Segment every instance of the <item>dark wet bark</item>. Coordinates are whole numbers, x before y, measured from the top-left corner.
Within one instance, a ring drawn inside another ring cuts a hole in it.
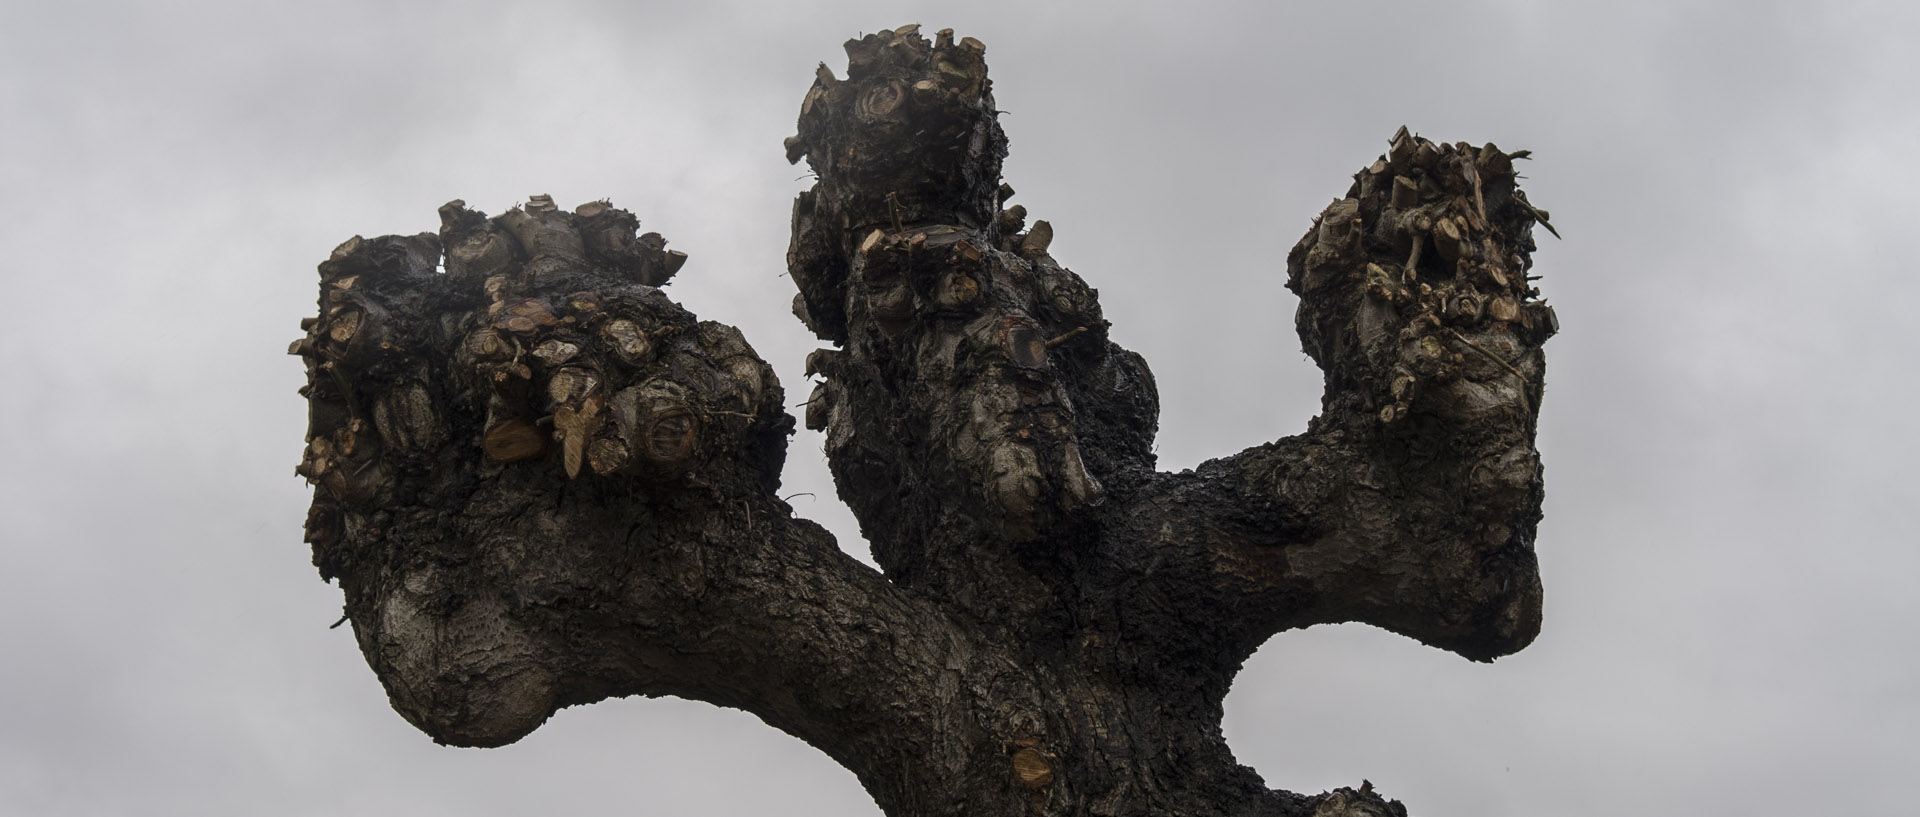
[[[1222,701],[1240,664],[1271,634],[1318,623],[1365,621],[1480,661],[1522,649],[1538,632],[1541,592],[1532,548],[1542,485],[1533,439],[1552,313],[1527,285],[1535,211],[1517,190],[1508,153],[1401,134],[1287,256],[1303,345],[1327,373],[1323,410],[1305,432],[1173,475],[1153,469],[1157,398],[1145,361],[1110,341],[1094,290],[1048,255],[1051,227],[1011,205],[998,173],[1005,151],[979,42],[904,28],[851,41],[845,80],[822,67],[787,150],[820,178],[795,204],[790,264],[799,316],[834,348],[813,352],[805,422],[826,432],[831,469],[884,574],[845,556],[820,526],[795,517],[776,491],[791,421],[773,373],[733,328],[697,320],[660,291],[685,258],[604,202],[564,213],[543,197],[495,218],[449,203],[439,235],[349,240],[321,268],[321,312],[292,350],[307,359],[312,423],[300,472],[317,485],[307,533],[322,576],[340,581],[360,645],[402,715],[441,742],[491,747],[521,738],[559,708],[622,695],[675,695],[748,710],[850,767],[888,814],[1404,814],[1366,787],[1310,797],[1272,790],[1233,759],[1220,734]]]

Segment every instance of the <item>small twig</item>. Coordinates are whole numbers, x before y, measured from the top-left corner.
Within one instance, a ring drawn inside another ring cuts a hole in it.
[[[894,227],[894,232],[898,233],[905,231],[900,217],[899,206],[897,199],[897,192],[889,192],[886,199],[889,206],[890,215],[892,219]]]
[[[1462,342],[1500,365],[1515,376],[1523,383],[1531,383],[1526,375],[1500,356],[1469,339],[1454,329],[1448,328],[1449,333]]]
[[[1515,195],[1514,200],[1521,204],[1533,216],[1537,223],[1547,228],[1558,240],[1562,237],[1548,220],[1547,214],[1532,205],[1523,197]]]
[[[1478,216],[1483,227],[1488,221],[1486,207],[1482,190],[1482,182],[1475,163],[1463,156],[1461,162],[1463,174],[1471,184]]]
[[[807,496],[817,498],[815,494],[811,492],[801,492],[782,497],[782,501],[785,502],[799,496]]]
[[[349,617],[348,615],[343,613],[340,619],[328,627],[329,630],[336,629],[348,621]]]
[[[712,409],[708,409],[702,412],[702,421],[711,422],[716,414],[717,415],[743,418],[751,422],[759,420],[756,414],[728,410]]]
[[[1045,342],[1046,348],[1052,348],[1071,340],[1080,335],[1088,331],[1088,327],[1080,326]]]

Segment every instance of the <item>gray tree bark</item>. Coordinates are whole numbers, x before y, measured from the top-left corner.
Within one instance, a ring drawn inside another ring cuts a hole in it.
[[[1111,342],[1094,289],[1047,253],[1053,229],[1013,204],[998,171],[1006,151],[979,42],[905,27],[849,41],[846,79],[822,66],[786,150],[819,176],[795,204],[789,264],[799,317],[826,342],[806,363],[823,380],[804,405],[807,425],[825,431],[831,470],[883,572],[845,556],[824,528],[794,515],[776,491],[792,422],[773,371],[732,327],[698,320],[661,291],[685,257],[605,202],[562,211],[544,197],[494,218],[450,202],[439,233],[349,240],[320,266],[321,310],[292,350],[308,363],[311,428],[299,472],[317,485],[306,531],[321,576],[339,581],[360,647],[401,715],[442,743],[496,747],[526,735],[559,708],[625,695],[674,695],[747,710],[845,764],[889,815],[1405,814],[1365,786],[1309,797],[1271,789],[1234,759],[1221,735],[1222,701],[1240,664],[1273,633],[1323,622],[1367,622],[1479,661],[1525,648],[1539,629],[1541,593],[1533,547],[1543,491],[1534,434],[1553,313],[1529,285],[1531,226],[1546,219],[1516,187],[1510,153],[1400,134],[1285,257],[1303,346],[1326,373],[1323,409],[1304,432],[1175,474],[1154,469],[1157,393],[1145,360]]]

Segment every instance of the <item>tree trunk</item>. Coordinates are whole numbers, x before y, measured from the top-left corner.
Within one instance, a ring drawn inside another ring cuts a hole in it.
[[[911,26],[849,42],[847,79],[821,68],[787,149],[820,177],[795,203],[790,265],[799,317],[834,348],[812,352],[806,423],[825,432],[832,471],[884,574],[843,555],[824,528],[795,516],[776,491],[791,421],[774,374],[734,328],[697,320],[660,291],[685,258],[604,202],[564,212],[543,196],[493,219],[450,202],[439,235],[348,240],[321,267],[321,312],[292,350],[308,362],[311,428],[300,472],[317,485],[307,533],[322,576],[340,581],[359,643],[400,714],[442,743],[494,747],[521,738],[559,708],[623,695],[674,695],[745,709],[850,767],[888,815],[1405,814],[1366,786],[1310,797],[1272,790],[1234,760],[1221,735],[1222,701],[1240,664],[1273,633],[1319,623],[1365,621],[1480,661],[1520,650],[1538,633],[1541,592],[1532,545],[1543,493],[1533,437],[1553,313],[1527,285],[1535,211],[1516,188],[1510,157],[1493,146],[1442,145],[1401,132],[1287,256],[1302,343],[1327,374],[1323,411],[1303,433],[1174,475],[1154,470],[1157,395],[1145,361],[1111,342],[1093,289],[1047,254],[1053,229],[1012,205],[998,175],[1005,148],[979,42],[941,31],[930,44]]]

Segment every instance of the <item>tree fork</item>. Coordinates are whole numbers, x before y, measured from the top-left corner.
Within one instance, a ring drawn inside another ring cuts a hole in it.
[[[1480,661],[1522,649],[1538,633],[1541,591],[1532,546],[1543,494],[1534,434],[1545,369],[1540,346],[1559,326],[1530,284],[1531,226],[1546,219],[1516,188],[1510,153],[1399,133],[1287,257],[1302,344],[1327,374],[1323,410],[1305,432],[1173,475],[1154,470],[1157,393],[1145,360],[1112,342],[1095,290],[1049,255],[1054,228],[1014,203],[998,172],[1006,151],[980,41],[905,27],[850,41],[844,79],[821,65],[785,151],[819,178],[795,203],[789,262],[800,320],[831,346],[808,355],[807,425],[825,431],[831,469],[883,573],[845,556],[822,527],[795,517],[776,491],[792,422],[773,372],[734,328],[698,320],[661,292],[687,259],[604,200],[564,212],[544,195],[495,218],[450,202],[438,234],[348,240],[321,267],[321,310],[290,350],[309,366],[310,433],[299,471],[316,486],[306,534],[322,577],[340,580],[359,644],[398,712],[440,742],[491,747],[517,740],[561,707],[632,694],[680,696],[748,710],[851,768],[887,814],[1405,814],[1367,786],[1308,797],[1270,789],[1234,760],[1220,733],[1222,702],[1241,663],[1272,634],[1324,622],[1365,621]]]

